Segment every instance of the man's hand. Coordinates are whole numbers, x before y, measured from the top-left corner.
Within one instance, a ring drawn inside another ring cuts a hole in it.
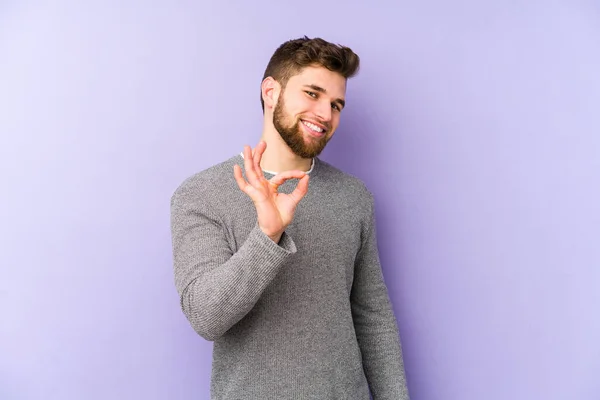
[[[240,189],[251,198],[257,210],[258,224],[261,230],[275,242],[278,243],[282,234],[293,218],[297,206],[300,201],[307,193],[309,177],[305,172],[299,170],[282,172],[276,175],[269,180],[265,179],[259,162],[266,148],[266,143],[262,140],[252,152],[249,146],[244,146],[244,166],[248,182],[243,178],[241,169],[238,165],[234,165],[234,175]],[[301,179],[291,194],[278,193],[278,186],[282,185],[285,181],[294,178]]]

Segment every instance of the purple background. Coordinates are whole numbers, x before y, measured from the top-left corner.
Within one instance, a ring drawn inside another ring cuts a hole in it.
[[[362,178],[376,195],[381,257],[401,331],[410,391],[414,400],[588,400],[600,399],[600,6],[595,1],[509,2],[446,1],[396,2],[395,6],[364,2],[258,2],[131,1],[127,2],[55,2],[54,7],[21,0],[0,3],[0,166],[2,170],[0,280],[0,399],[208,399],[211,346],[194,333],[180,311],[172,274],[169,220],[169,197],[183,179],[256,143],[262,126],[258,85],[269,56],[282,41],[306,34],[349,45],[363,58],[361,74],[349,82],[347,105],[339,131],[322,158]]]

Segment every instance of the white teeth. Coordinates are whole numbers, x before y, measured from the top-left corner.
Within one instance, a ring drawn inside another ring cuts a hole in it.
[[[311,123],[306,121],[303,121],[304,124],[312,130],[319,133],[323,133],[321,132],[325,131],[314,124]]]

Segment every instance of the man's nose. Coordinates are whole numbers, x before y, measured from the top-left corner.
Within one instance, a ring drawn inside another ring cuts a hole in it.
[[[323,121],[326,122],[330,122],[332,117],[332,110],[331,105],[329,102],[321,101],[323,102],[319,102],[315,111],[316,115]]]

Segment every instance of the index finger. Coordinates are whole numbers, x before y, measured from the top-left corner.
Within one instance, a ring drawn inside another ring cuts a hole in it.
[[[287,180],[296,178],[299,179],[303,178],[307,174],[303,171],[297,170],[291,170],[293,171],[288,171],[282,172],[271,178],[270,181],[271,182],[277,185],[281,185]]]
[[[295,203],[299,203],[302,198],[306,195],[308,191],[309,175],[305,175],[299,182],[297,186],[294,190],[290,195],[297,202]]]

